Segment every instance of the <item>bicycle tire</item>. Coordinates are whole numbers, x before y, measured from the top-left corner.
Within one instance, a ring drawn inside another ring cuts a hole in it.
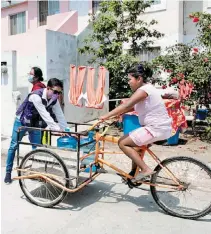
[[[49,150],[43,149],[36,149],[38,150],[34,150],[25,155],[21,162],[19,169],[24,169],[24,166],[29,159],[34,155],[38,154],[39,153],[48,155],[54,159],[61,167],[61,171],[62,169],[65,177],[65,187],[69,187],[69,174],[67,168],[64,163],[62,159],[55,153]],[[46,202],[46,203],[40,201],[33,196],[27,189],[24,182],[24,179],[20,179],[19,182],[21,189],[28,200],[34,204],[41,207],[48,208],[55,206],[61,202],[65,197],[67,195],[67,191],[63,190],[61,192],[58,197],[54,200],[50,202]],[[18,172],[18,176],[24,175],[23,174],[23,172],[19,171]]]
[[[154,200],[160,208],[166,212],[168,214],[173,216],[182,218],[187,219],[197,219],[206,215],[210,213],[211,211],[211,196],[207,196],[207,199],[210,199],[210,204],[205,209],[198,213],[194,214],[186,214],[186,215],[176,212],[164,204],[159,197],[158,192],[156,188],[156,186],[150,186],[151,193]],[[193,158],[180,156],[181,157],[174,157],[166,159],[161,162],[162,165],[168,168],[171,163],[180,162],[182,161],[192,163],[198,166],[207,173],[208,177],[208,180],[211,181],[211,169],[206,165],[200,161]],[[159,174],[162,170],[162,167],[159,165],[157,165],[155,169],[153,170],[157,172],[154,174],[153,175],[151,179],[151,183],[156,184]],[[176,175],[175,175],[176,177],[178,176]]]

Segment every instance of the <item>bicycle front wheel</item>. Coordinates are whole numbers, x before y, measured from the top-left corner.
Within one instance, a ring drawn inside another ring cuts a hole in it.
[[[211,212],[211,169],[203,163],[193,158],[187,157],[175,157],[173,158],[166,159],[160,163],[171,172],[180,182],[180,184],[184,186],[184,189],[182,190],[177,189],[177,185],[163,168],[158,165],[155,169],[156,173],[152,176],[151,183],[161,185],[169,185],[169,188],[164,188],[157,186],[152,186],[150,187],[152,195],[157,205],[170,215],[182,218],[191,219],[196,219],[204,216]],[[170,186],[173,187],[175,188],[170,188]]]
[[[69,176],[68,171],[64,163],[60,157],[56,154],[48,150],[37,149],[39,150],[34,150],[30,152],[25,156],[21,162],[20,167],[21,170],[17,172],[19,176],[24,176],[36,174],[40,173],[47,176],[49,175],[51,180],[65,187],[69,187]],[[64,189],[58,187],[54,184],[40,178],[36,178],[30,179],[20,179],[19,182],[21,188],[24,194],[32,203],[42,207],[52,207],[56,205],[64,199],[67,193]]]

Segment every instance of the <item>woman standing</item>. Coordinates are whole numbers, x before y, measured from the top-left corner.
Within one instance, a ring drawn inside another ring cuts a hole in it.
[[[31,71],[30,72],[28,77],[28,81],[33,84],[33,86],[31,92],[32,92],[39,89],[44,88],[46,88],[45,84],[42,83],[43,79],[44,81],[43,76],[43,74],[41,69],[37,67],[32,67]]]

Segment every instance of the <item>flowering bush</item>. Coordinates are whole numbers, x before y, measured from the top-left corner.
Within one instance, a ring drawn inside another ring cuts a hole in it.
[[[188,100],[189,103],[193,103],[194,100],[200,103],[204,103],[206,105],[211,103],[211,14],[197,12],[188,16],[198,27],[198,34],[195,40],[194,44],[177,44],[166,49],[166,54],[158,57],[153,61],[153,67],[160,67],[170,75],[167,81],[168,85],[176,84],[180,90],[181,98],[182,99]],[[190,96],[190,91],[194,90]]]

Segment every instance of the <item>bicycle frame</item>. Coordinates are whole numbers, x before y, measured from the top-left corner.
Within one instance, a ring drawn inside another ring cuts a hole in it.
[[[115,137],[111,135],[105,135],[109,127],[108,127],[100,134],[98,130],[96,133],[96,140],[95,161],[89,165],[90,169],[90,179],[92,176],[92,166],[95,164],[100,164],[102,168],[104,164],[116,171],[123,177],[130,179],[135,178],[130,175],[114,165],[105,160],[104,159],[104,154],[125,154],[122,152],[113,152],[105,151],[105,142],[110,142],[116,144],[117,144],[120,138],[121,137]],[[149,182],[144,181],[142,182],[141,183],[153,186],[175,189],[182,188],[184,187],[180,184],[180,182],[168,168],[163,166],[161,163],[160,159],[146,146],[141,146],[143,147],[136,147],[137,150],[141,150],[141,154],[140,155],[141,159],[143,159],[146,152],[150,153],[149,154],[153,159],[158,164],[165,170],[165,172],[172,180],[177,186],[173,186],[160,184],[153,184]],[[88,154],[87,154],[80,158],[80,160],[82,160],[94,153],[92,152]],[[103,143],[103,147],[99,147],[98,141],[99,143],[100,141]],[[139,171],[139,168],[137,167],[135,175],[137,175]],[[101,159],[100,155],[102,155]]]
[[[29,175],[18,176],[12,179],[23,179],[40,178],[51,183],[60,188],[68,192],[72,193],[77,191],[95,179],[100,173],[97,172],[93,173],[92,168],[93,165],[100,165],[102,169],[104,164],[111,168],[117,172],[123,177],[128,179],[132,179],[133,177],[127,173],[104,159],[104,154],[125,154],[122,152],[118,152],[112,151],[114,152],[105,151],[105,142],[109,142],[117,144],[120,137],[116,137],[111,135],[105,135],[109,128],[109,125],[105,128],[104,126],[102,134],[98,131],[100,129],[96,130],[95,139],[96,141],[95,150],[79,158],[80,144],[80,134],[76,132],[73,134],[79,134],[77,156],[78,161],[77,170],[77,182],[79,175],[79,162],[88,157],[94,153],[95,157],[94,161],[89,165],[90,170],[90,174],[88,179],[83,182],[82,184],[78,185],[74,188],[67,188],[61,185],[52,179],[57,176],[55,175],[45,173],[33,172]],[[171,179],[176,185],[155,184],[145,181],[141,181],[141,183],[148,185],[178,190],[183,189],[184,186],[180,184],[180,182],[168,168],[163,166],[159,158],[146,146],[136,147],[137,150],[141,150],[140,157],[143,159],[146,152],[148,152],[152,159],[163,168],[165,172]],[[45,145],[44,147],[48,148],[57,149],[57,147],[49,146]],[[31,143],[24,143],[19,141],[18,144],[24,144],[31,145]],[[139,167],[136,170],[136,176],[139,171]],[[102,147],[99,146],[99,142],[102,142]],[[24,171],[24,169],[16,169],[20,171]],[[19,155],[19,146],[18,148],[18,157]],[[96,124],[91,127],[93,129]],[[19,163],[19,156],[18,158],[18,165]],[[44,145],[37,145],[40,146]]]

